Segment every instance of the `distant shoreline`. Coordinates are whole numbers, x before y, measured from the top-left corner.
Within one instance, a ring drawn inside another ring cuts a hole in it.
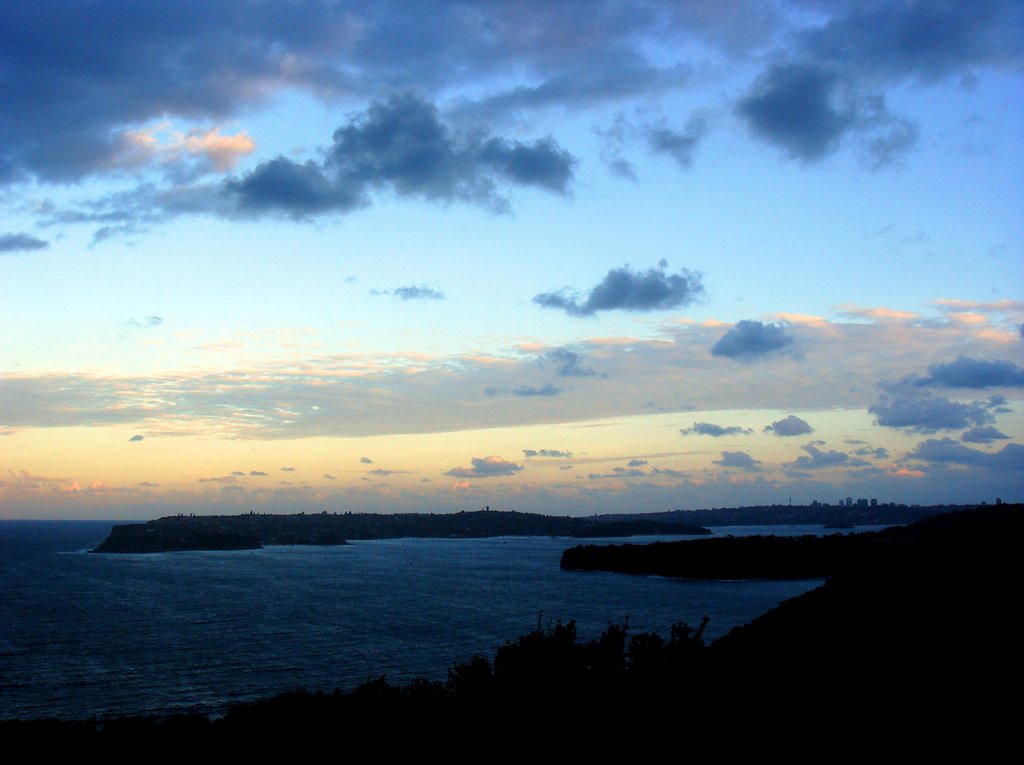
[[[711,533],[708,529],[675,522],[657,522],[645,519],[617,519],[609,522],[602,519],[552,516],[511,511],[477,511],[448,514],[304,514],[280,515],[251,513],[231,516],[171,516],[140,524],[115,525],[108,536],[93,552],[134,554],[194,550],[253,550],[268,545],[345,545],[350,540],[401,538],[481,538],[505,536],[551,536],[575,538],[620,537],[639,535],[706,535]]]

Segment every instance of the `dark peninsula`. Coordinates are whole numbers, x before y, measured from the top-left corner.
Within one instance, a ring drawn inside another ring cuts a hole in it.
[[[705,580],[772,579],[807,579],[833,577],[852,570],[861,571],[881,570],[893,565],[893,561],[905,561],[934,550],[943,549],[950,557],[950,566],[954,565],[960,550],[980,534],[991,536],[994,527],[1019,528],[1024,508],[1019,505],[982,507],[937,515],[903,526],[894,526],[875,532],[818,536],[781,537],[758,535],[633,545],[578,546],[564,551],[560,568],[571,570],[591,570]]]
[[[711,534],[707,529],[675,523],[662,523],[635,517],[611,521],[595,518],[562,517],[509,511],[482,510],[449,514],[408,514],[330,513],[281,515],[248,513],[239,515],[198,516],[188,515],[169,516],[145,523],[113,526],[110,534],[93,552],[144,553],[189,550],[234,550],[257,549],[267,545],[339,545],[351,540],[402,538],[478,538],[504,536],[550,536],[579,538],[624,537],[642,534],[650,535]]]

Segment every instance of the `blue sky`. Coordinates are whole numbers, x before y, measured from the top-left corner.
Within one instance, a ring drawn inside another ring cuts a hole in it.
[[[1024,220],[1024,6],[1016,2],[738,2],[151,3],[13,3],[6,12],[0,58],[5,106],[0,121],[0,517],[151,517],[173,512],[345,510],[442,512],[484,506],[573,514],[866,497],[906,502],[1020,500],[1024,483]]]

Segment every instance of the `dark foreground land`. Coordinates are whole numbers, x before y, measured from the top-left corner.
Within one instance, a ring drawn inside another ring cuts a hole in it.
[[[409,514],[329,513],[283,515],[250,513],[241,515],[203,516],[182,515],[165,517],[145,523],[115,526],[94,552],[127,553],[145,553],[190,550],[234,550],[257,549],[267,545],[339,545],[351,540],[404,538],[475,538],[505,536],[563,536],[576,538],[621,537],[643,534],[711,534],[707,529],[685,524],[657,522],[633,517],[607,522],[592,518],[561,517],[510,511],[478,511],[449,514]]]
[[[61,744],[123,753],[275,751],[327,744],[333,751],[358,756],[440,754],[462,757],[495,755],[639,755],[658,743],[681,756],[814,751],[817,762],[851,752],[910,756],[938,750],[985,761],[1016,732],[1021,671],[1018,614],[1023,507],[1007,505],[940,516],[894,532],[849,537],[840,547],[824,541],[810,565],[824,564],[830,579],[821,587],[794,599],[706,646],[702,626],[674,625],[669,636],[630,633],[626,625],[611,625],[598,640],[579,642],[573,623],[545,625],[500,647],[492,659],[481,657],[452,667],[445,682],[419,680],[400,688],[379,677],[346,694],[290,693],[263,702],[235,706],[217,721],[198,716],[72,722],[0,722],[0,741],[29,743],[39,751]],[[682,561],[705,539],[671,547]],[[642,559],[654,546],[631,551],[631,560]]]

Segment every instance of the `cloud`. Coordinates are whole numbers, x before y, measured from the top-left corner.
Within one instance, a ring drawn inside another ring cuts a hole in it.
[[[649,148],[654,152],[667,154],[671,156],[681,168],[689,168],[692,164],[694,151],[707,132],[706,122],[698,116],[690,120],[682,132],[674,131],[664,125],[648,126],[645,131]]]
[[[404,301],[413,300],[442,300],[446,297],[444,293],[424,285],[408,285],[389,290],[372,290],[370,294],[377,295],[391,295],[399,298]]]
[[[807,434],[815,431],[807,422],[800,418],[793,415],[789,415],[785,418],[774,422],[764,428],[764,432],[771,433],[777,436],[786,437],[790,437]]]
[[[151,316],[153,315],[144,317],[141,321],[135,319],[131,319],[126,322],[126,326],[140,328],[151,328],[159,326],[164,323],[164,319],[159,316]]]
[[[990,443],[996,440],[1008,439],[1011,437],[999,431],[995,426],[985,425],[987,426],[977,426],[966,431],[961,436],[961,440],[965,442],[986,443]]]
[[[236,472],[230,475],[215,477],[201,477],[197,479],[198,482],[203,483],[235,484],[238,480],[237,475],[244,475]]]
[[[143,436],[139,434],[135,434],[129,438],[130,443],[131,442],[140,442],[144,440],[144,436]]]
[[[1014,443],[1007,444],[997,452],[989,453],[967,447],[950,438],[929,439],[919,443],[915,449],[907,455],[907,459],[914,459],[932,463],[943,463],[985,468],[1002,471],[1024,471],[1024,446]]]
[[[754,320],[741,320],[724,334],[710,349],[713,356],[733,359],[744,362],[749,362],[769,356],[787,354],[796,357],[795,339],[786,332],[786,326],[781,324],[764,323]]]
[[[950,321],[893,322],[881,320],[800,325],[799,342],[815,353],[813,375],[799,365],[784,365],[767,375],[762,365],[731,364],[728,375],[721,374],[721,362],[706,351],[724,331],[716,323],[662,323],[659,336],[589,338],[571,345],[588,364],[610,374],[607,383],[575,386],[571,393],[542,398],[512,396],[515,387],[572,378],[537,378],[539,353],[460,354],[308,352],[300,365],[283,362],[280,353],[197,374],[184,370],[134,374],[8,372],[0,376],[0,430],[121,425],[130,434],[205,434],[223,438],[271,440],[326,436],[348,437],[408,433],[456,432],[484,428],[560,423],[606,424],[619,418],[653,413],[649,402],[657,402],[662,413],[677,412],[675,430],[688,408],[703,412],[735,410],[738,401],[748,411],[864,410],[877,400],[872,392],[880,379],[902,379],[909,370],[924,370],[937,358],[1000,358],[1016,335],[994,331],[1000,324],[968,324]],[[481,391],[490,384],[503,389],[504,396],[486,397]],[[933,389],[904,386],[913,394],[926,394]]]
[[[628,467],[638,467],[643,466],[648,464],[648,461],[644,459],[640,459],[634,458],[627,463]]]
[[[322,478],[326,480],[337,480],[337,477],[333,475],[330,473],[327,473],[323,474]]]
[[[254,470],[249,471],[249,476],[259,477],[263,477],[269,475],[263,471]]]
[[[834,149],[845,132],[852,128],[856,120],[855,108],[843,91],[839,77],[825,68],[809,64],[779,64],[773,66],[757,80],[751,92],[737,103],[737,112],[743,117],[754,134],[783,148],[791,157],[809,162],[819,159]]]
[[[610,473],[601,474],[599,473],[592,473],[588,474],[588,480],[614,479],[631,478],[637,478],[648,476],[644,471],[636,468],[632,468],[614,467]]]
[[[898,79],[911,77],[924,82],[933,82],[979,65],[1012,66],[1019,62],[1024,45],[1024,14],[1017,3],[991,2],[906,2],[850,4],[848,13],[834,15],[824,24],[803,33],[801,42],[806,52],[818,60],[845,66],[863,76]]]
[[[751,429],[738,426],[721,426],[716,424],[704,422],[694,422],[693,427],[684,429],[680,429],[680,434],[685,435],[695,434],[716,437],[738,435],[745,435],[753,432]]]
[[[517,388],[512,391],[514,395],[522,397],[535,397],[539,396],[544,397],[557,395],[563,392],[563,389],[557,387],[550,383],[545,383],[542,387],[530,386],[522,386]]]
[[[575,159],[550,137],[527,144],[496,137],[488,139],[478,131],[460,132],[441,122],[436,106],[412,94],[402,94],[370,105],[367,110],[336,130],[323,160],[298,162],[281,156],[263,163],[240,178],[227,181],[223,191],[236,202],[239,212],[252,215],[277,214],[299,220],[327,213],[344,213],[369,204],[372,191],[389,191],[397,196],[446,203],[461,201],[504,210],[508,203],[498,190],[501,185],[534,186],[565,195],[573,175]]]
[[[1008,360],[988,361],[959,356],[953,362],[933,364],[928,367],[928,374],[920,378],[913,378],[913,385],[920,387],[939,387],[979,389],[990,387],[1024,387],[1024,369]]]
[[[728,468],[736,468],[751,472],[758,472],[761,470],[758,466],[761,462],[756,460],[744,451],[721,451],[721,460],[714,460],[713,463]]]
[[[876,424],[887,427],[902,428],[924,433],[950,429],[961,429],[989,424],[995,421],[989,410],[1001,404],[1003,400],[998,397],[988,401],[959,402],[932,395],[930,392],[897,387],[892,394],[883,394],[877,403],[867,410],[875,416]]]
[[[859,456],[871,456],[877,459],[886,459],[889,457],[889,453],[887,449],[881,447],[875,448],[867,447],[863,447],[856,450],[854,453]]]
[[[841,465],[852,466],[864,466],[868,464],[863,460],[850,458],[848,454],[834,450],[823,451],[811,443],[801,447],[808,455],[798,457],[790,466],[798,469],[807,470],[822,469]]]
[[[633,271],[627,266],[610,270],[603,280],[584,296],[564,290],[536,295],[532,301],[542,307],[563,310],[571,316],[590,316],[606,310],[647,311],[664,310],[691,304],[701,297],[704,291],[699,274],[684,269],[678,274],[665,274],[667,263],[662,259],[657,267],[649,269],[645,272]]]
[[[523,452],[526,458],[538,457],[559,458],[571,458],[574,454],[569,451],[565,451],[546,449],[535,450],[533,449],[524,449]]]
[[[758,79],[750,93],[739,101],[736,109],[754,135],[778,146],[792,158],[808,163],[819,160],[839,147],[844,135],[855,132],[862,138],[869,165],[875,169],[900,161],[905,153],[915,145],[919,132],[916,124],[888,112],[884,93],[861,93],[855,77],[841,73],[836,66],[810,62],[774,64]]]
[[[156,124],[136,130],[126,129],[118,135],[121,146],[115,165],[127,167],[138,167],[153,163],[175,166],[196,158],[201,160],[198,166],[191,168],[193,174],[216,171],[221,172],[232,170],[240,159],[255,150],[256,146],[252,138],[243,131],[230,135],[222,135],[218,126],[206,129],[193,128],[186,132],[172,129],[168,120],[163,120]]]
[[[282,467],[279,469],[283,472],[295,472],[297,468],[293,467]]]
[[[0,181],[72,182],[91,174],[125,172],[146,161],[162,164],[191,158],[221,170],[252,149],[245,131],[223,136],[218,125],[290,93],[310,95],[333,105],[344,99],[407,88],[433,96],[465,93],[451,116],[476,123],[516,118],[529,125],[536,112],[610,106],[673,92],[691,84],[709,63],[718,71],[735,61],[771,60],[773,69],[747,98],[764,129],[805,153],[828,140],[845,111],[828,100],[837,90],[827,82],[812,94],[784,80],[785,67],[806,67],[844,82],[892,83],[911,78],[931,82],[981,66],[1012,67],[1020,61],[1022,26],[1019,2],[779,3],[710,4],[704,3],[343,3],[218,3],[200,10],[191,2],[173,3],[157,12],[147,4],[38,2],[6,7],[0,47],[7,97],[1,125]],[[512,143],[497,142],[496,173],[546,182],[560,178],[533,154],[519,159]],[[780,100],[794,90],[789,100],[813,124],[805,129],[778,116]],[[781,44],[795,63],[778,63]],[[103,51],[82,66],[82,51]],[[187,121],[180,129],[164,122]]]
[[[583,366],[580,354],[565,348],[554,348],[537,359],[543,366],[550,362],[555,364],[557,374],[562,377],[594,377],[600,375],[591,367]]]
[[[50,243],[27,234],[11,234],[0,234],[0,254],[12,252],[25,251],[30,251],[48,248]]]
[[[472,467],[468,468],[462,467],[456,467],[449,470],[445,474],[459,478],[481,478],[513,475],[523,469],[521,465],[505,460],[498,456],[489,456],[484,458],[474,457],[471,460]]]
[[[367,464],[373,464],[373,460],[365,456],[364,456],[360,458],[360,463]]]
[[[649,472],[653,475],[662,475],[674,478],[686,478],[687,472],[668,468],[661,468],[655,467]]]

